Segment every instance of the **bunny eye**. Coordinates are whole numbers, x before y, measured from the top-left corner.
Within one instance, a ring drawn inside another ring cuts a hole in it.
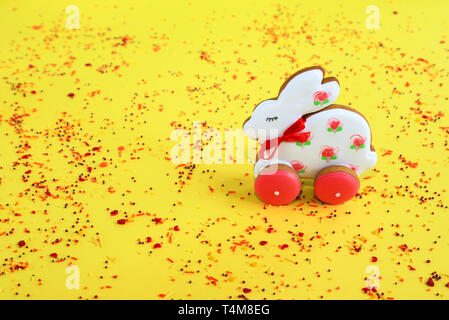
[[[270,122],[278,120],[278,117],[276,116],[274,117],[267,117],[266,120],[268,122]]]

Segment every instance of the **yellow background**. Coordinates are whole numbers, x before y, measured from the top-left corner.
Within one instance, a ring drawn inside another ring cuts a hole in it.
[[[5,299],[264,299],[447,299],[449,291],[448,224],[448,97],[448,1],[142,1],[1,1],[0,89],[0,298]],[[313,65],[323,65],[328,75],[338,77],[342,88],[338,102],[360,110],[370,122],[379,159],[376,169],[362,177],[361,196],[341,206],[327,206],[314,199],[311,182],[305,182],[300,199],[285,207],[264,206],[254,195],[252,165],[197,165],[193,169],[178,167],[168,160],[173,143],[168,139],[177,125],[191,130],[193,120],[204,122],[204,128],[239,128],[259,101],[275,96],[281,83],[296,70]],[[363,292],[370,264],[376,266],[381,274],[379,294]],[[80,30],[67,30],[65,8],[72,3],[80,9]],[[66,269],[71,263],[80,269],[80,289],[68,290]],[[380,28],[372,30],[366,27],[367,5],[378,5]],[[434,287],[425,284],[434,272]],[[116,224],[118,219],[128,219],[125,225]]]

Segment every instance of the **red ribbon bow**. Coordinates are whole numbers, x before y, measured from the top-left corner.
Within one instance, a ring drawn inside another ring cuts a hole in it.
[[[296,141],[304,142],[308,140],[310,136],[310,132],[301,132],[305,127],[306,118],[301,117],[289,127],[287,128],[282,136],[269,140],[265,141],[261,148],[259,152],[259,158],[265,160],[269,160],[273,157],[275,152],[279,146],[283,142],[298,142]],[[273,149],[273,150],[268,157],[265,157],[265,151]]]

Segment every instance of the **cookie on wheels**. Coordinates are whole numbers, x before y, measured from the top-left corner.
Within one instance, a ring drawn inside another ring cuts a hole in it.
[[[371,129],[365,117],[354,109],[341,105],[333,104],[339,95],[340,87],[337,79],[332,77],[324,78],[324,70],[320,67],[310,67],[295,73],[282,85],[277,98],[265,100],[256,106],[250,118],[245,121],[243,128],[247,136],[258,141],[260,145],[258,156],[254,169],[256,194],[264,202],[275,205],[285,205],[295,200],[301,191],[301,179],[315,179],[314,188],[316,197],[325,203],[340,204],[352,199],[357,193],[360,187],[359,176],[374,167],[377,161],[377,155],[372,144]]]

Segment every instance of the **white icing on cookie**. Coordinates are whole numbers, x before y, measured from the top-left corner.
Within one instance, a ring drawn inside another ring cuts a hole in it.
[[[370,150],[371,133],[369,125],[361,115],[349,110],[335,108],[316,113],[308,118],[305,124],[304,132],[311,132],[310,139],[308,144],[299,142],[285,142],[281,143],[273,158],[284,163],[288,161],[301,177],[314,178],[319,171],[326,167],[334,165],[344,165],[352,169],[359,175],[373,168],[377,161],[377,154]],[[344,124],[339,131],[329,130],[328,120],[332,118],[337,118]],[[256,164],[256,167],[259,171],[255,171],[256,176],[264,166],[263,160],[259,160]],[[274,159],[271,164],[275,163]]]
[[[266,100],[260,103],[254,110],[250,119],[244,125],[244,131],[247,136],[254,139],[258,139],[259,143],[263,143],[268,137],[272,137],[282,135],[286,129],[303,115],[323,109],[333,103],[337,98],[340,92],[340,88],[337,81],[330,81],[322,84],[323,78],[323,71],[320,69],[313,69],[297,75],[290,80],[277,99]]]
[[[353,111],[342,108],[331,108],[326,110],[312,114],[306,119],[305,128],[300,132],[310,132],[299,141],[291,142],[282,142],[277,149],[272,150],[274,156],[269,160],[259,159],[255,165],[254,172],[256,176],[268,165],[279,163],[286,164],[295,169],[301,177],[314,178],[321,169],[335,165],[344,165],[353,170],[359,175],[374,167],[377,160],[377,154],[370,150],[371,130],[366,120],[359,114]],[[339,93],[339,86],[337,81],[323,81],[323,71],[319,69],[312,69],[298,74],[289,81],[276,100],[265,100],[257,106],[249,120],[245,123],[244,128],[246,134],[262,143],[277,136],[282,136],[285,130],[303,115],[318,111],[328,106],[335,101]]]

